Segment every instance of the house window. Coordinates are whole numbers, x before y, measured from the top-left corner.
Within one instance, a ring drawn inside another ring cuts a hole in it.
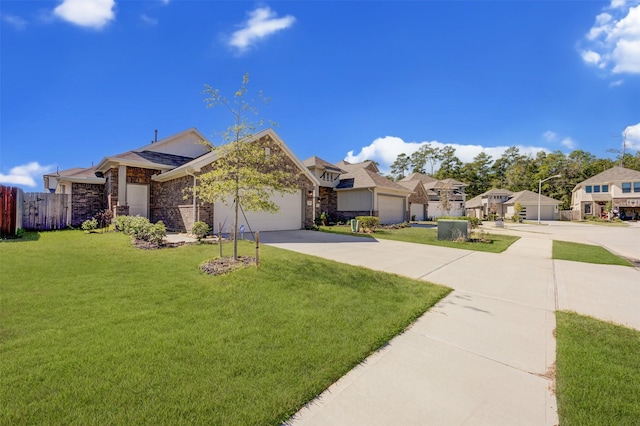
[[[622,186],[622,192],[625,193],[630,193],[631,191],[631,182],[623,182],[621,186]]]
[[[594,193],[599,193],[600,191],[600,185],[594,185],[593,190]]]
[[[592,193],[592,187],[591,185],[587,185],[585,189],[586,189],[586,193]]]
[[[604,193],[608,193],[609,191],[608,185],[602,185],[602,192]]]
[[[588,203],[584,205],[584,214],[588,215],[592,214],[592,205],[589,203]]]
[[[633,192],[640,193],[640,182],[634,182],[633,185]]]

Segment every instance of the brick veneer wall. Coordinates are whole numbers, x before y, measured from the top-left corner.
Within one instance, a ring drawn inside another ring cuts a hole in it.
[[[86,220],[90,219],[99,212],[107,208],[105,189],[105,185],[99,184],[72,183],[72,196],[71,209],[72,207],[71,222],[71,226],[80,226]]]
[[[107,171],[104,175],[105,179],[105,190],[107,201],[108,208],[113,211],[118,202],[118,168],[112,168]]]
[[[337,220],[340,221],[347,221],[351,219],[353,219],[358,216],[369,216],[371,215],[380,217],[379,216],[379,211],[372,211],[366,210],[368,211],[342,211],[338,212],[337,216]]]
[[[193,184],[193,177],[187,176],[164,182],[154,182],[151,186],[151,198],[155,201],[150,206],[150,211],[151,221],[155,222],[162,220],[167,229],[174,231],[190,231],[194,225],[193,216],[193,198],[190,192]],[[196,202],[196,221],[202,221],[213,227],[213,205],[209,203],[204,203],[197,199]]]
[[[320,186],[319,191],[319,198],[320,212],[326,212],[330,219],[337,218],[336,214],[337,212],[337,194],[333,188]]]

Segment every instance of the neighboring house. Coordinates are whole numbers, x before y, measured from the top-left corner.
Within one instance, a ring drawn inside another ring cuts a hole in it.
[[[420,173],[414,173],[400,180],[398,183],[413,182],[418,181],[422,182],[427,193],[428,197],[428,206],[425,219],[430,219],[445,216],[463,216],[465,212],[466,195],[464,189],[466,185],[462,182],[452,179],[439,180],[427,175]]]
[[[580,212],[580,217],[590,216],[607,217],[606,206],[610,201],[614,213],[618,213],[620,218],[624,220],[640,220],[640,171],[615,166],[577,184],[572,191],[572,210]]]
[[[514,193],[505,189],[498,189],[494,188],[467,201],[466,206],[467,215],[472,217],[483,218],[493,214],[503,218],[511,218],[516,214],[515,209],[515,204],[519,202],[522,208],[520,214],[520,218],[531,220],[538,220],[538,194],[532,191],[526,190]],[[561,201],[542,195],[540,197],[540,220],[556,220],[558,213],[558,206]]]
[[[230,206],[219,203],[212,204],[193,197],[193,188],[199,174],[210,169],[217,158],[215,152],[211,152],[203,135],[195,129],[190,129],[134,150],[104,158],[97,166],[87,169],[74,169],[44,176],[45,188],[61,193],[70,193],[72,198],[72,225],[77,226],[103,209],[109,209],[116,215],[137,215],[148,217],[152,222],[163,221],[169,230],[189,231],[195,221],[204,221],[216,230],[218,223],[223,223],[226,230],[233,222]],[[263,144],[269,152],[282,158],[283,166],[292,167],[300,171],[299,190],[294,194],[274,195],[274,201],[281,207],[277,214],[260,213],[244,211],[247,221],[242,217],[242,223],[254,230],[282,230],[309,227],[313,224],[315,204],[313,196],[319,183],[309,172],[272,129],[267,129],[252,136],[245,142]]]
[[[336,164],[332,164],[317,157],[311,157],[303,162],[314,176],[320,180],[320,185],[318,197],[320,202],[320,210],[339,220],[347,220],[359,216],[378,216],[382,224],[389,224],[400,223],[408,220],[409,198],[414,192],[380,175],[375,164],[370,161],[354,164],[343,161]]]
[[[418,180],[411,181],[399,181],[398,184],[408,189],[412,192],[408,199],[409,205],[409,216],[412,221],[423,221],[428,218],[429,194],[422,181]]]
[[[512,217],[516,215],[515,208],[515,204],[519,202],[522,208],[520,212],[520,218],[530,220],[538,220],[538,193],[527,190],[518,192],[513,193],[509,199],[503,203],[506,208],[505,217]],[[555,220],[558,216],[558,205],[562,203],[560,201],[540,194],[540,220]]]

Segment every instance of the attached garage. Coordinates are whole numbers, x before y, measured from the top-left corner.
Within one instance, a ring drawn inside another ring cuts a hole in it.
[[[303,214],[304,202],[301,190],[293,194],[274,194],[273,201],[281,208],[276,213],[244,211],[244,217],[241,209],[239,212],[238,227],[244,225],[245,232],[254,231],[269,231],[292,230],[300,230],[303,226]],[[232,204],[214,203],[214,220],[215,228],[217,231],[218,223],[223,223],[223,231],[233,229],[234,217],[234,209]]]
[[[381,224],[390,224],[401,223],[405,221],[405,205],[406,197],[394,196],[378,195],[378,211]]]

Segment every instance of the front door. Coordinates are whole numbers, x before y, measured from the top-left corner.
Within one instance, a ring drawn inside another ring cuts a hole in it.
[[[127,184],[127,203],[129,207],[129,215],[133,216],[137,215],[148,218],[149,202],[149,185],[131,184]]]

